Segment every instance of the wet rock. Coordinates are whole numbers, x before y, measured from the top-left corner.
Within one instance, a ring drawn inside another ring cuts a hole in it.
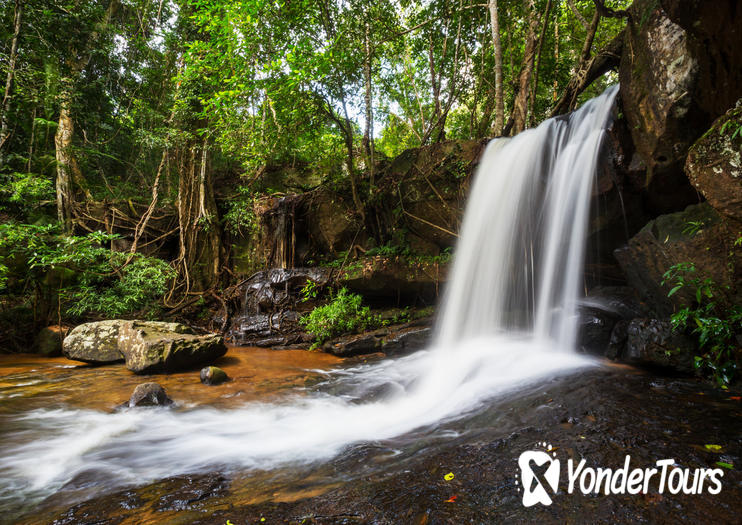
[[[398,331],[393,331],[383,340],[381,350],[388,355],[396,355],[410,353],[425,348],[430,342],[432,338],[432,329],[427,326],[413,326],[408,328],[404,328]]]
[[[578,344],[582,351],[613,358],[617,351],[610,349],[617,324],[648,314],[645,305],[640,302],[635,291],[627,287],[597,287],[580,303],[578,310]]]
[[[604,357],[615,360],[621,357],[624,352],[628,336],[628,328],[630,321],[623,319],[617,321],[611,332],[609,343]]]
[[[662,285],[663,275],[671,266],[684,262],[694,262],[700,276],[711,277],[721,287],[732,285],[727,264],[729,246],[723,225],[717,212],[707,203],[687,207],[684,211],[661,216],[650,222],[622,248],[615,251],[615,256],[624,271],[628,284],[637,291],[650,309],[660,317],[668,317],[678,308],[693,301],[691,291],[682,289],[670,298],[666,297],[671,287]],[[689,230],[689,223],[702,224],[701,229],[697,231]]]
[[[96,322],[86,323],[73,328],[63,341],[62,351],[65,357],[70,359],[89,363],[100,364],[119,362],[124,360],[118,345],[119,330],[122,324],[126,322],[121,320],[108,320]]]
[[[156,382],[147,382],[139,385],[135,388],[128,402],[128,407],[157,406],[168,406],[173,404],[173,400],[169,398],[164,388]]]
[[[229,379],[226,373],[220,368],[213,366],[209,366],[203,368],[200,372],[200,379],[202,383],[209,385],[217,385],[227,381]]]
[[[145,373],[168,372],[186,369],[217,359],[226,353],[227,349],[223,342],[223,338],[218,335],[196,335],[172,330],[165,326],[172,323],[154,323],[138,321],[132,321],[123,324],[120,329],[118,342],[119,348],[125,359],[127,368],[136,373]]]
[[[226,336],[227,340],[235,344],[247,346],[263,346],[286,345],[309,341],[308,337],[298,322],[300,315],[298,311],[311,308],[312,302],[305,302],[301,290],[310,282],[319,288],[328,284],[332,272],[330,268],[314,267],[285,269],[279,268],[257,272],[241,285],[242,293],[239,299],[241,314],[234,317]]]
[[[736,107],[715,122],[709,131],[690,148],[685,166],[686,172],[691,182],[704,196],[713,208],[723,216],[738,222],[742,222],[742,132],[732,139],[734,133],[742,123],[742,98]]]
[[[691,339],[681,334],[674,333],[670,322],[656,319],[641,318],[632,320],[627,326],[627,339],[625,353],[621,356],[624,361],[641,365],[665,368],[685,374],[693,374],[694,367],[695,344]]]
[[[578,345],[582,351],[595,354],[603,355],[608,348],[612,332],[615,325],[620,318],[614,313],[598,307],[586,306],[581,306],[579,310],[578,335]]]
[[[361,334],[338,337],[325,343],[322,348],[324,351],[340,357],[347,357],[382,352],[388,355],[395,355],[412,352],[423,348],[430,340],[432,330],[427,326],[405,324],[375,330]]]
[[[34,349],[35,353],[50,357],[62,356],[62,347],[64,338],[68,331],[68,327],[61,327],[57,325],[54,325],[43,328],[38,334],[34,342]]]
[[[738,8],[733,1],[687,0],[636,0],[631,8],[619,73],[624,111],[638,153],[647,169],[646,185],[650,204],[657,213],[666,213],[693,202],[695,192],[683,174],[683,165],[688,148],[705,132],[713,121],[730,108],[742,94],[742,56],[739,52],[739,23]]]
[[[373,353],[381,351],[383,336],[389,333],[385,330],[379,330],[368,333],[344,337],[328,342],[323,345],[323,350],[339,357],[347,357]]]
[[[270,314],[245,315],[237,317],[233,320],[231,328],[228,334],[228,339],[236,344],[247,346],[254,346],[265,347],[279,345],[286,345],[305,342],[312,340],[298,323],[300,316],[296,311],[287,311]]]

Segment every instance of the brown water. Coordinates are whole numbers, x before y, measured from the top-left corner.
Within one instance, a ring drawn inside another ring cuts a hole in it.
[[[329,354],[299,350],[276,351],[258,348],[232,347],[227,354],[213,364],[225,370],[231,380],[221,385],[207,386],[200,383],[199,370],[146,376],[132,374],[123,363],[104,366],[86,365],[63,358],[48,358],[27,354],[0,355],[0,413],[26,411],[35,408],[48,408],[62,405],[100,410],[110,410],[127,401],[137,384],[152,381],[158,382],[176,402],[189,406],[207,405],[224,409],[252,400],[269,400],[281,395],[285,390],[312,384],[323,377],[316,370],[336,367],[343,363],[341,359]]]

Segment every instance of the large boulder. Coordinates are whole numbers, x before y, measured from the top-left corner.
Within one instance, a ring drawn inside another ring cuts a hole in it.
[[[126,368],[136,373],[146,373],[169,372],[191,368],[212,361],[225,354],[227,350],[220,335],[198,335],[173,331],[160,325],[168,323],[156,323],[137,321],[130,321],[121,326],[119,332],[118,346],[126,361]]]
[[[619,71],[624,112],[638,153],[647,169],[646,184],[651,207],[658,213],[665,213],[693,201],[694,191],[683,175],[683,165],[688,149],[708,128],[713,121],[727,110],[742,94],[742,54],[739,50],[741,17],[736,0],[638,0],[630,7],[631,17],[627,26],[626,38]]]
[[[715,210],[725,217],[737,223],[742,223],[742,131],[738,131],[742,124],[742,98],[737,106],[715,121],[711,129],[691,147],[685,166],[686,172],[691,182],[704,196]]]
[[[666,317],[693,301],[692,290],[682,289],[668,299],[671,284],[662,285],[664,275],[674,264],[692,262],[697,270],[697,275],[712,278],[721,288],[731,286],[732,280],[728,265],[729,246],[726,233],[726,226],[721,220],[719,215],[707,202],[696,205],[688,206],[684,211],[660,216],[646,225],[640,232],[630,239],[628,245],[615,251],[615,256],[624,271],[628,284],[639,292],[649,308],[660,317]]]
[[[118,347],[118,336],[121,325],[127,321],[121,320],[106,320],[81,324],[70,331],[63,341],[62,353],[69,359],[96,364],[102,364],[118,362],[125,360]]]

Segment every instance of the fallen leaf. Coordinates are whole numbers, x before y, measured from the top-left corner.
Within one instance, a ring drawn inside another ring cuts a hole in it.
[[[446,503],[454,503],[457,498],[457,495],[454,495],[449,498],[450,499],[445,500]]]
[[[716,465],[730,470],[734,468],[732,464],[725,462],[724,462],[719,461],[715,463]]]
[[[742,400],[742,396],[732,396],[728,398],[729,400],[738,401]]]
[[[708,450],[716,452],[720,451],[722,448],[722,446],[715,444],[704,444],[705,448]]]
[[[444,476],[444,478],[446,481],[450,481],[454,479],[454,475],[453,472],[450,472]]]

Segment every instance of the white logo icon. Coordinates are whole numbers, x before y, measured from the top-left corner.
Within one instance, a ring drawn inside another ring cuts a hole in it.
[[[547,506],[552,503],[551,496],[555,494],[558,487],[560,472],[560,461],[555,459],[556,453],[552,451],[551,445],[544,443],[540,443],[536,445],[544,447],[546,451],[534,450],[525,451],[521,454],[518,461],[520,470],[523,489],[523,498],[522,502],[525,507],[529,507],[539,503]],[[548,453],[553,452],[551,457]]]

